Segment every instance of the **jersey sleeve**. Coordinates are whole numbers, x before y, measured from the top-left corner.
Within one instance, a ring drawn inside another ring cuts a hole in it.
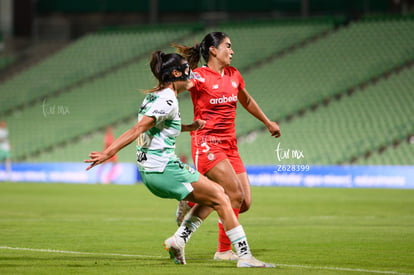
[[[239,90],[241,90],[245,88],[245,83],[243,78],[238,70],[235,71],[237,71],[237,75],[239,82]]]
[[[145,115],[150,117],[154,117],[156,120],[156,122],[164,121],[172,111],[173,109],[173,100],[167,98],[159,97],[157,99],[152,102],[150,102],[145,111],[140,114]]]
[[[200,90],[202,86],[203,86],[205,82],[205,78],[198,71],[194,71],[193,74],[194,74],[194,78],[190,80],[193,84],[193,86],[190,90],[190,92],[194,92]]]

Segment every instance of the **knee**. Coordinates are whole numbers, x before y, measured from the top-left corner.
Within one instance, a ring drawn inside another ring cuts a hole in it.
[[[216,185],[215,191],[212,194],[214,198],[213,201],[213,207],[216,211],[217,209],[215,208],[220,207],[227,206],[227,205],[231,207],[231,201],[229,197],[225,192],[224,188],[222,186]]]
[[[245,201],[244,199],[240,209],[240,213],[242,213],[247,212],[250,208],[251,204],[251,200],[247,199],[247,197],[245,197]]]
[[[218,179],[220,180],[215,179],[218,184],[218,185],[223,192],[225,192],[227,199],[229,199],[231,203],[232,207],[241,209],[240,208],[245,198],[243,189],[242,185],[240,181],[236,176],[234,177],[228,176],[230,177]]]

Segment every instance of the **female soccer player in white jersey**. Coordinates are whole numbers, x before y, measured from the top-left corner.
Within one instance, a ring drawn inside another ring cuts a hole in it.
[[[251,196],[250,183],[243,163],[238,153],[235,124],[237,101],[249,112],[266,126],[272,136],[280,137],[280,130],[278,124],[270,120],[263,112],[255,101],[246,90],[244,81],[238,70],[230,65],[234,53],[231,47],[232,45],[229,37],[224,32],[213,32],[206,35],[201,42],[192,47],[180,45],[174,45],[183,56],[189,61],[191,69],[194,69],[195,78],[187,82],[187,88],[191,93],[194,109],[194,119],[201,119],[206,121],[205,127],[191,132],[192,138],[192,157],[197,170],[222,186],[230,199],[235,215],[247,211],[251,204]],[[237,260],[238,258],[231,249],[231,243],[226,234],[223,225],[219,221],[219,234],[217,250],[213,258],[217,260]],[[177,222],[179,223],[191,204],[180,202],[177,212]],[[207,64],[202,67],[197,68],[201,55]]]
[[[192,131],[203,128],[205,121],[197,120],[189,125],[181,125],[181,121],[178,107],[177,94],[186,89],[187,80],[191,78],[191,73],[188,62],[179,54],[165,54],[158,51],[153,53],[150,63],[151,71],[159,82],[158,86],[151,90],[144,100],[139,111],[137,124],[123,134],[117,139],[108,148],[101,152],[91,152],[86,163],[91,163],[87,170],[99,164],[103,163],[127,145],[137,139],[137,160],[141,176],[146,187],[154,194],[159,197],[190,201],[197,203],[187,215],[173,236],[165,240],[164,245],[166,249],[177,264],[185,264],[184,248],[193,233],[214,208],[222,221],[225,231],[235,248],[239,259],[237,263],[237,267],[274,267],[274,264],[268,264],[258,260],[252,256],[244,231],[232,209],[229,199],[222,187],[180,161],[175,154],[175,140],[182,130]]]

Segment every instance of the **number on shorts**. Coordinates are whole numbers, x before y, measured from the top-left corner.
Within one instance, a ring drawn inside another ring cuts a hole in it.
[[[206,144],[208,143],[205,142],[201,143],[201,147],[203,147],[205,148],[201,151],[204,153],[208,152],[210,149],[210,147]]]

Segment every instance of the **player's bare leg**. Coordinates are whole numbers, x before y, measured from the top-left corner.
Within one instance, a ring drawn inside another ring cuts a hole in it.
[[[244,192],[242,183],[239,178],[239,177],[235,172],[229,160],[225,159],[218,163],[211,169],[206,173],[207,177],[221,185],[230,199],[233,210],[237,219],[244,200]],[[218,244],[216,253],[214,255],[214,260],[231,260],[235,261],[239,259],[237,255],[232,251],[232,247],[231,242],[228,237],[222,224],[222,221],[219,220],[218,225],[219,229]]]
[[[250,182],[248,178],[248,176],[246,172],[241,173],[237,174],[237,176],[241,184],[243,190],[244,198],[240,209],[240,213],[243,213],[249,210],[252,202],[251,189]]]
[[[192,193],[188,195],[186,199],[203,205],[196,204],[192,209],[191,212],[187,214],[182,223],[174,235],[165,241],[164,245],[166,249],[177,264],[185,264],[185,256],[184,249],[185,245],[189,240],[192,234],[201,224],[204,219],[214,210],[228,223],[230,227],[235,227],[238,223],[236,217],[234,217],[228,197],[224,192],[224,189],[216,183],[209,180],[205,176],[200,176],[199,181],[191,183],[194,189]]]
[[[275,267],[271,264],[267,264],[256,259],[252,255],[243,228],[239,223],[237,218],[232,209],[228,196],[224,193],[224,189],[216,183],[209,180],[205,177],[201,176],[199,181],[192,183],[194,190],[186,199],[198,203],[193,208],[190,213],[188,213],[183,222],[174,235],[166,240],[164,245],[177,264],[185,264],[184,248],[191,236],[197,229],[205,218],[211,213],[213,209],[217,212],[220,218],[223,222],[223,226],[228,236],[235,248],[239,258],[237,267]]]
[[[220,162],[210,170],[206,174],[209,178],[223,186],[230,198],[233,210],[237,218],[239,213],[246,212],[250,207],[252,201],[250,183],[246,172],[242,173],[236,174],[233,169],[230,162],[227,159]],[[217,251],[214,256],[214,260],[239,260],[238,256],[231,250],[231,243],[226,234],[221,222],[219,220],[219,234]],[[195,204],[193,203],[185,201],[181,201],[178,206],[176,214],[177,220],[177,224],[180,225],[185,216]]]

